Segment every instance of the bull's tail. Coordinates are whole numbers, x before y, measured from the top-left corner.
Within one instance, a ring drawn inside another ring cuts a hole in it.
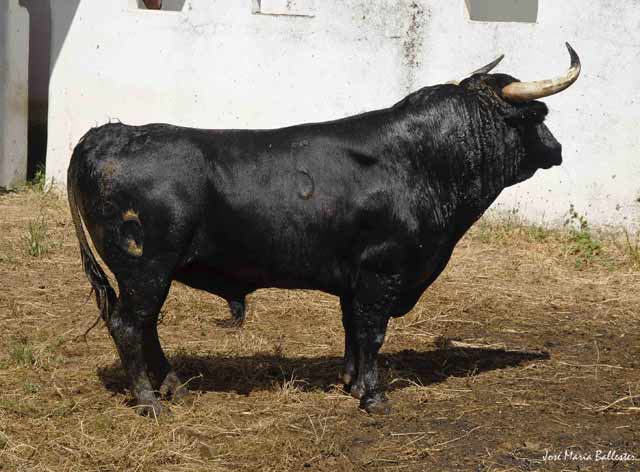
[[[70,210],[80,248],[81,259],[85,273],[92,287],[95,294],[96,300],[102,319],[106,322],[108,321],[117,301],[116,293],[110,284],[108,279],[104,271],[96,259],[88,243],[83,226],[82,219],[77,203],[77,183],[76,168],[80,164],[79,160],[81,151],[77,147],[74,151],[69,168],[67,178],[67,188]]]

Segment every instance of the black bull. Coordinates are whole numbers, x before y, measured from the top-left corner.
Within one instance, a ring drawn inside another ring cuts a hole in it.
[[[530,90],[554,81],[521,83],[509,75],[480,73],[459,83],[425,87],[389,108],[329,122],[269,130],[203,130],[156,124],[137,127],[111,123],[89,131],[75,147],[68,172],[68,193],[85,271],[96,293],[97,301],[131,382],[133,393],[142,412],[158,414],[162,411],[155,392],[177,398],[185,391],[164,355],[157,334],[157,318],[173,279],[228,299],[240,319],[245,295],[261,287],[318,289],[340,297],[345,335],[344,382],[366,411],[387,411],[387,401],[378,381],[376,359],[384,339],[389,318],[405,315],[446,266],[455,244],[506,187],[530,178],[537,169],[561,164],[561,147],[543,123],[548,108]],[[82,227],[82,219],[98,252],[118,280],[118,297],[90,249]],[[571,48],[572,67],[580,63]]]

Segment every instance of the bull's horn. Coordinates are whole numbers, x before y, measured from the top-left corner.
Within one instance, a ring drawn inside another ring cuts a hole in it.
[[[502,95],[505,100],[514,103],[518,103],[530,101],[545,97],[561,92],[573,84],[577,79],[581,70],[581,65],[579,57],[569,43],[565,43],[570,55],[571,63],[569,70],[566,74],[558,78],[529,82],[514,82],[506,86],[502,90]]]
[[[477,74],[486,74],[490,72],[492,70],[504,59],[505,55],[501,54],[500,56],[493,61],[486,65],[476,70],[469,74],[469,76]]]
[[[453,80],[446,83],[451,84],[459,85],[460,82],[466,78],[475,74],[485,74],[489,72],[497,66],[504,58],[504,53],[498,57],[498,58],[486,65],[466,75],[462,78],[458,80]]]

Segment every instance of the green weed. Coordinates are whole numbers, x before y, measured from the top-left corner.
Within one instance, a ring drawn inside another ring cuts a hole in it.
[[[541,242],[545,241],[553,234],[552,230],[542,225],[528,222],[521,217],[517,208],[504,212],[495,212],[480,219],[476,224],[471,234],[471,237],[485,243],[495,242],[504,243],[511,241],[515,238],[520,238],[529,242]]]
[[[575,256],[575,266],[579,269],[594,262],[597,257],[601,255],[602,249],[602,244],[592,233],[589,223],[585,216],[578,213],[572,203],[569,210],[567,219],[565,221],[565,225],[568,229],[569,254]]]
[[[46,176],[45,169],[41,166],[39,166],[35,173],[34,177],[31,182],[31,188],[38,192],[45,192],[47,182],[46,181]]]
[[[20,338],[13,341],[9,347],[9,362],[16,366],[23,367],[32,367],[39,370],[49,371],[65,362],[65,358],[56,350],[61,344],[56,337],[53,341],[36,342],[32,339]],[[27,393],[30,388],[40,389],[38,384],[29,385],[25,384],[24,388]]]
[[[27,229],[26,239],[27,249],[29,254],[34,257],[39,257],[47,253],[51,247],[48,238],[48,225],[42,212],[41,214],[37,219],[29,221]]]
[[[13,185],[9,190],[15,192],[20,192],[31,191],[36,193],[48,195],[54,189],[54,179],[52,178],[47,182],[44,165],[39,165],[32,179],[24,181],[21,181]]]
[[[34,384],[30,382],[26,382],[23,386],[23,391],[27,394],[34,394],[38,392],[40,388],[40,386],[36,384]]]
[[[535,224],[531,224],[523,227],[523,231],[528,240],[535,242],[542,242],[547,240],[551,234],[551,230],[543,226]]]
[[[14,343],[10,348],[10,356],[16,365],[23,367],[32,367],[35,363],[35,357],[33,349],[31,345],[27,341],[23,340]]]

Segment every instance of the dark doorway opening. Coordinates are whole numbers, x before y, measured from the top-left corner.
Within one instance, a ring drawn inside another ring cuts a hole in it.
[[[35,0],[20,0],[19,4],[27,10],[29,15],[29,36],[28,91],[29,95],[28,108],[27,179],[33,179],[39,170],[44,170],[46,160],[47,142],[48,108],[48,96],[51,61],[51,6],[49,1]]]

